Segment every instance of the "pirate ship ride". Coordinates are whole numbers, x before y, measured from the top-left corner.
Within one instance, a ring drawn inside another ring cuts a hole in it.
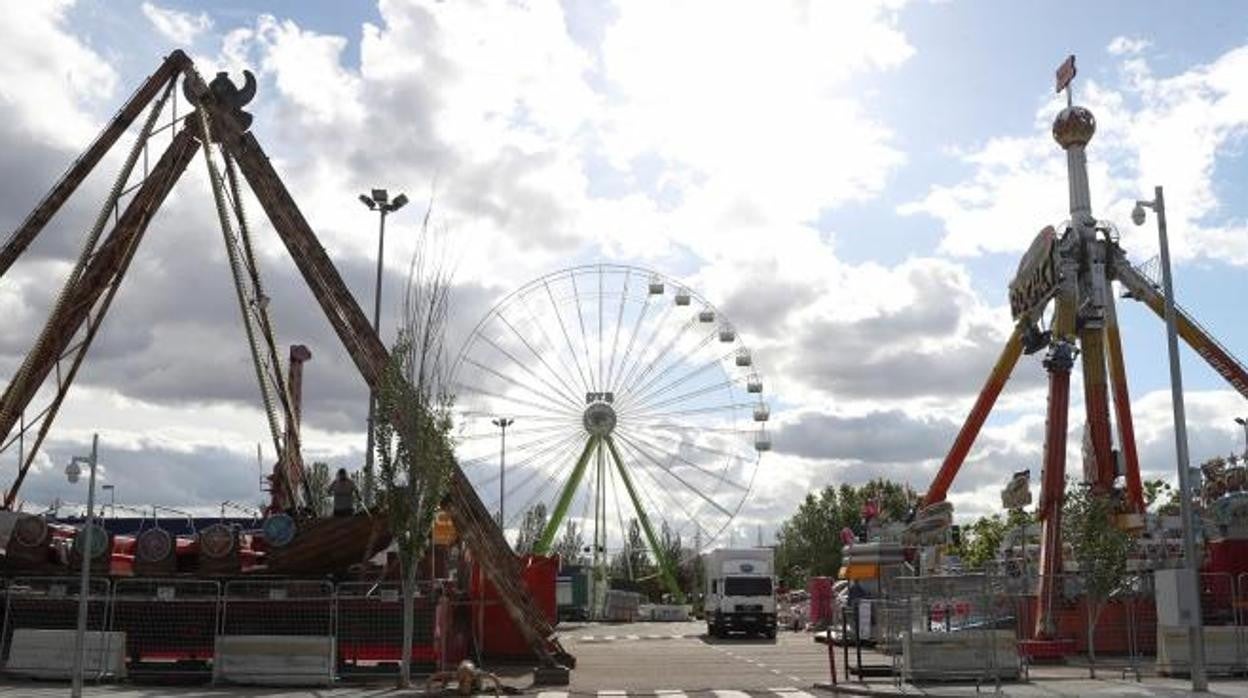
[[[366,384],[377,391],[390,356],[250,129],[252,116],[242,109],[256,95],[256,79],[248,72],[241,90],[223,73],[205,83],[187,54],[175,50],[135,92],[0,248],[0,281],[93,170],[149,108],[44,325],[0,398],[0,455],[22,442],[19,469],[4,498],[0,533],[9,530],[1,565],[7,573],[47,573],[86,563],[111,573],[113,559],[131,563],[131,572],[146,575],[189,573],[217,576],[254,574],[319,575],[343,571],[386,545],[389,535],[384,517],[366,514],[320,519],[307,514],[308,491],[299,446],[299,370],[308,353],[291,354],[291,376],[284,375],[243,204],[243,182],[250,189]],[[98,332],[150,223],[184,171],[202,149],[254,368],[260,384],[268,424],[278,458],[270,477],[272,498],[259,529],[247,530],[221,522],[188,537],[155,529],[130,537],[82,534],[93,522],[74,528],[20,510],[19,491]],[[552,626],[524,588],[519,561],[463,473],[455,467],[443,505],[463,543],[495,589],[501,605],[544,666],[571,665],[574,661],[555,640]],[[395,424],[414,406],[396,405]],[[158,158],[150,165],[148,154],[163,145]],[[89,551],[76,542],[91,541]]]

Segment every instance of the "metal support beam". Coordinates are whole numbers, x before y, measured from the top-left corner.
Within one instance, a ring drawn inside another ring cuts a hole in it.
[[[600,436],[590,435],[583,450],[562,490],[545,528],[534,546],[534,553],[539,554],[546,554],[555,537],[580,484],[592,454],[600,445]]]
[[[923,498],[923,506],[944,501],[948,491],[986,419],[1009,378],[1022,353],[1024,325],[1019,322],[1015,327],[957,436],[936,477]]]
[[[1106,313],[1106,345],[1111,391],[1123,462],[1129,511],[1142,516],[1145,512],[1144,497],[1135,438],[1131,405],[1119,326],[1116,313],[1116,303],[1112,294],[1107,294]]]
[[[685,597],[677,581],[674,568],[660,545],[657,537],[644,508],[641,504],[637,493],[625,467],[612,437],[608,434],[604,439],[617,470],[624,484],[645,535],[658,564],[661,576],[665,584],[673,594],[677,603],[683,603]]]
[[[162,64],[138,89],[113,117],[83,154],[74,162],[22,223],[11,235],[0,250],[0,279],[11,266],[36,238],[47,223],[59,210],[144,109],[170,81],[190,63],[189,57],[180,50],[174,50]]]

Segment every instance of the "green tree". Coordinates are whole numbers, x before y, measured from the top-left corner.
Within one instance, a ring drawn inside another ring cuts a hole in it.
[[[547,524],[547,512],[544,503],[539,502],[525,512],[520,527],[515,548],[515,552],[520,555],[527,555],[532,553],[535,546]]]
[[[313,514],[320,517],[331,515],[331,505],[327,492],[332,480],[330,467],[326,462],[317,461],[312,463],[306,472],[305,479],[312,498],[308,504]]]
[[[1107,600],[1123,586],[1127,572],[1127,557],[1133,544],[1130,534],[1116,526],[1117,505],[1111,496],[1096,493],[1084,485],[1068,490],[1063,509],[1063,537],[1072,549],[1073,557],[1079,567],[1079,575],[1083,583],[1089,611],[1087,630],[1089,655],[1093,665],[1091,672],[1095,679],[1095,654],[1093,640],[1094,628]]]
[[[967,569],[981,569],[987,563],[996,559],[999,550],[1006,537],[1031,523],[1035,519],[1032,515],[1021,510],[1011,510],[1004,518],[999,514],[982,517],[970,524],[962,527],[962,545],[958,551],[963,567]]]
[[[874,500],[879,504],[881,519],[902,521],[917,500],[917,494],[908,485],[877,478],[857,487],[847,484],[838,487],[828,486],[818,493],[809,493],[792,517],[782,524],[777,533],[776,563],[777,571],[787,585],[799,588],[805,585],[807,578],[813,576],[836,576],[841,565],[842,547],[840,533],[843,528],[861,530],[863,523],[861,514],[863,503]]]
[[[570,520],[566,522],[563,534],[551,547],[551,552],[559,555],[564,562],[571,564],[585,564],[584,550],[586,543],[580,527],[575,521]]]
[[[648,557],[646,545],[638,520],[634,518],[629,520],[623,549],[612,557],[610,565],[610,572],[612,579],[612,586],[633,590],[643,590],[640,582],[651,576],[655,571]]]
[[[456,464],[450,436],[452,395],[449,391],[449,364],[444,341],[449,312],[450,275],[439,259],[430,255],[427,211],[424,229],[409,268],[398,339],[378,385],[377,417],[374,424],[376,456],[376,494],[385,511],[397,549],[403,600],[403,636],[398,686],[404,688],[411,686],[411,653],[414,630],[413,612],[419,563],[429,542],[433,521],[443,499]]]

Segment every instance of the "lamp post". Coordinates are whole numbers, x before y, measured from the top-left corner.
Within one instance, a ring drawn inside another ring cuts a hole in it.
[[[392,200],[388,197],[387,189],[371,189],[371,194],[360,194],[358,198],[368,209],[379,212],[379,238],[374,303],[373,328],[380,337],[379,319],[383,272],[385,225],[387,215],[400,209],[408,202],[408,198],[402,192]],[[376,393],[370,390],[367,427],[365,472],[372,478],[374,458],[374,427],[376,403]]]
[[[1132,213],[1132,220],[1137,226],[1143,224],[1146,218],[1145,208],[1152,208],[1156,214],[1158,225],[1160,261],[1164,298],[1164,315],[1166,324],[1178,472],[1184,553],[1189,579],[1193,618],[1188,627],[1192,688],[1196,692],[1206,692],[1207,688],[1203,630],[1198,589],[1198,581],[1191,481],[1182,381],[1178,352],[1175,309],[1163,190],[1162,186],[1155,186],[1155,198],[1151,201],[1137,201]]]
[[[505,455],[506,429],[514,423],[514,418],[499,417],[492,420],[493,424],[500,428],[500,479],[499,526],[502,530],[505,525],[504,507],[505,497]]]
[[[1244,458],[1248,460],[1248,419],[1242,417],[1238,417],[1234,420],[1244,428],[1245,443]]]
[[[76,484],[80,477],[84,463],[89,469],[87,508],[87,515],[80,533],[79,550],[81,569],[78,611],[73,660],[71,696],[77,698],[82,697],[84,667],[85,639],[88,611],[90,572],[94,534],[93,522],[94,514],[94,498],[98,445],[98,433],[93,438],[90,458],[73,457],[65,472],[69,483]]]

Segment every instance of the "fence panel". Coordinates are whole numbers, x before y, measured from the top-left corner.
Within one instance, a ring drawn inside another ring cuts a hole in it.
[[[221,635],[278,635],[330,637],[335,633],[334,593],[332,584],[326,581],[308,580],[230,580],[225,587],[221,615]]]
[[[206,678],[211,676],[215,637],[219,626],[221,586],[215,580],[167,579],[122,579],[115,582],[112,605],[112,629],[125,632],[127,667],[130,674],[157,676],[172,675]]]
[[[338,669],[341,676],[396,675],[400,659],[403,625],[401,588],[397,582],[371,583],[339,583],[336,589]],[[430,669],[435,662],[434,635],[435,602],[429,594],[422,594],[413,599],[413,626],[412,663],[424,669]]]
[[[24,665],[24,660],[16,660],[12,657],[14,633],[20,630],[52,630],[71,631],[77,628],[81,582],[79,577],[30,577],[13,579],[7,588],[3,636],[3,659],[5,672],[21,673],[40,668]],[[95,679],[102,678],[108,665],[105,659],[113,649],[110,644],[110,636],[106,633],[109,616],[109,580],[93,577],[88,587],[87,632],[97,635],[87,646],[84,666],[88,676]]]
[[[984,575],[902,578],[896,587],[906,598],[896,600],[892,608],[897,613],[909,612],[902,635],[903,655],[902,670],[904,679],[910,681],[968,681],[997,683],[1004,678],[1016,678],[1020,671],[1016,642],[1016,617],[1011,608],[1012,599],[1003,583],[995,583]]]
[[[1234,674],[1245,670],[1244,658],[1243,633],[1239,625],[1239,615],[1235,604],[1237,595],[1236,580],[1228,573],[1207,573],[1199,575],[1199,582],[1201,616],[1204,632],[1206,667],[1211,674]]]

